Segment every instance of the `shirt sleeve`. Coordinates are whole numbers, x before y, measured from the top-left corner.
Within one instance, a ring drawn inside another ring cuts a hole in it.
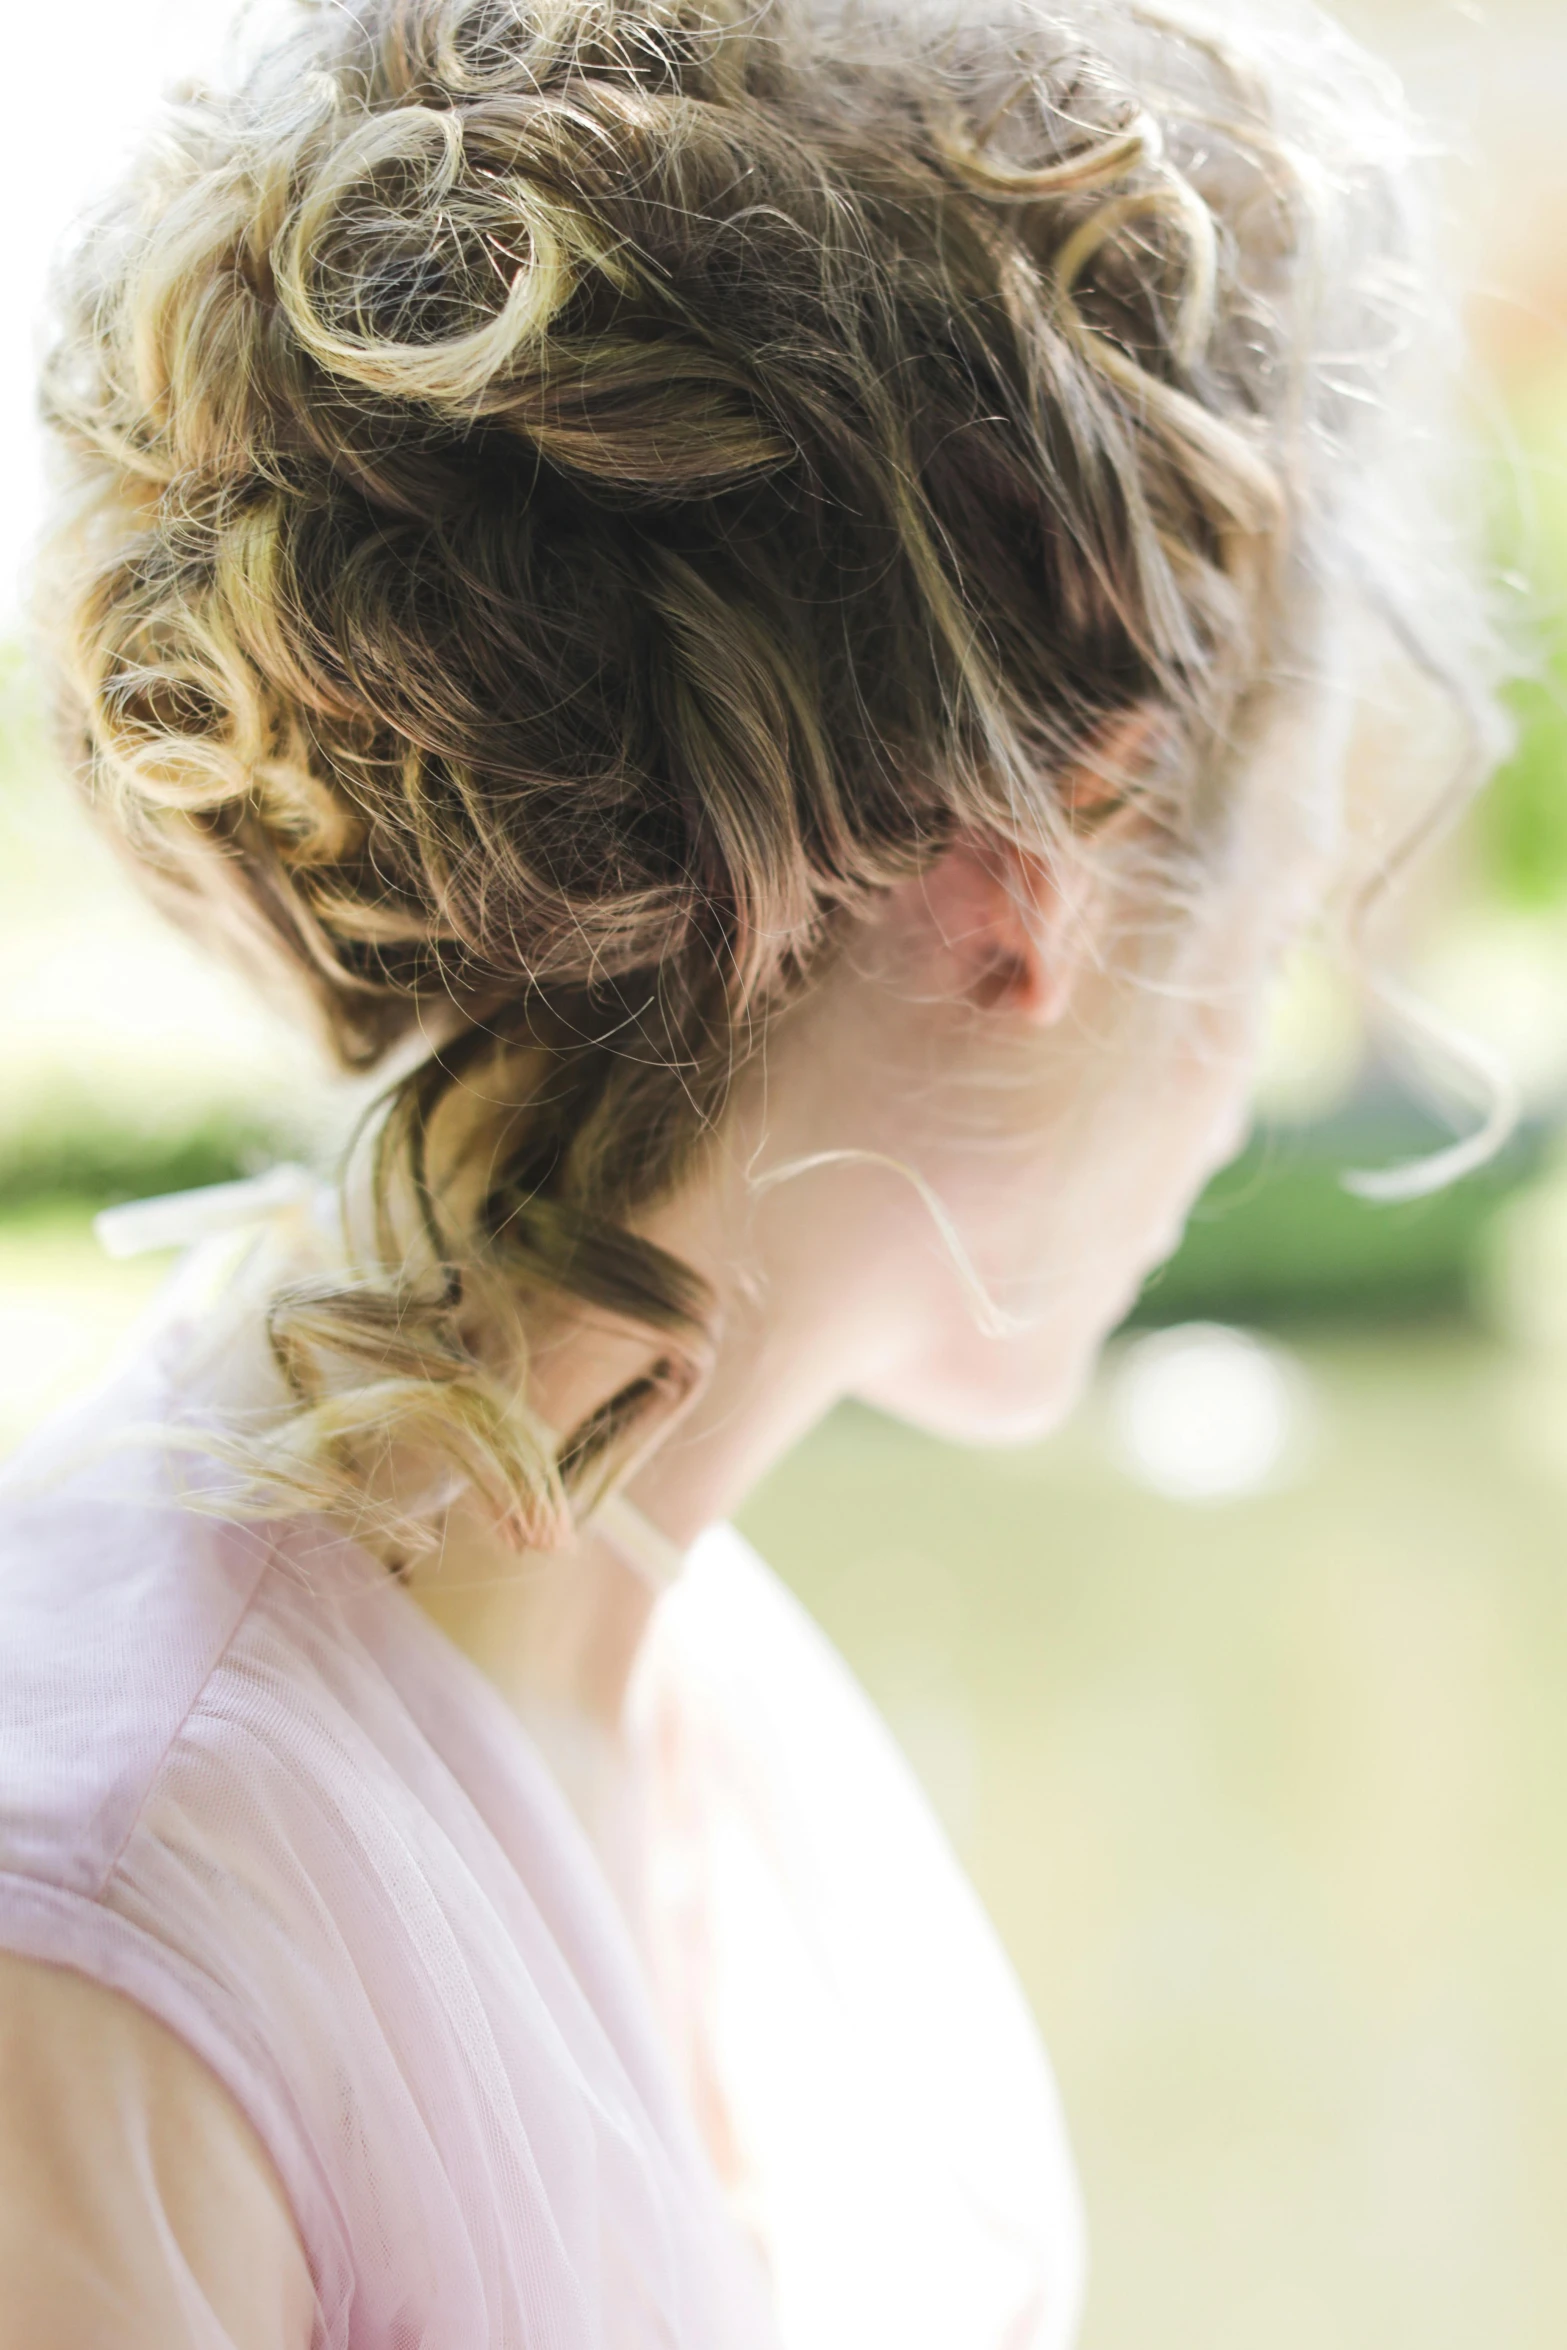
[[[293,2217],[268,2155],[229,2093],[179,2037],[133,2002],[69,1970],[0,1952],[0,2350],[310,2350],[317,2299]]]

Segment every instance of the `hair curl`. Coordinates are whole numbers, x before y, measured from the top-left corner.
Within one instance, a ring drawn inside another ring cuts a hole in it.
[[[447,1449],[536,1543],[626,1458],[653,1398],[698,1376],[710,1305],[692,1273],[635,1235],[636,1213],[675,1183],[744,1057],[855,908],[968,829],[1052,850],[1073,820],[1058,785],[1122,712],[1157,705],[1169,751],[1143,789],[1170,876],[1201,875],[1259,702],[1310,662],[1312,603],[1344,586],[1359,423],[1410,305],[1401,149],[1390,100],[1317,18],[1225,43],[1134,6],[707,0],[359,0],[316,8],[231,91],[187,94],[143,166],[70,260],[45,403],[65,475],[46,600],[74,757],[92,801],[181,919],[305,987],[346,1064],[372,1066],[407,1037],[441,1038],[391,1090],[375,1141],[379,1225],[362,1273],[283,1291],[272,1329],[301,1408],[270,1456],[272,1493],[344,1507],[368,1455],[411,1427]],[[476,1337],[475,1295],[522,1310],[574,1300],[661,1334],[660,1368],[559,1444],[519,1407],[518,1355]]]

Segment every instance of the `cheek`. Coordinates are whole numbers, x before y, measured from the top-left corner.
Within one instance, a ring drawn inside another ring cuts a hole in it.
[[[1257,1059],[1256,1023],[1206,1018],[1188,1049],[1181,1056],[1161,1102],[1166,1140],[1164,1188],[1169,1212],[1180,1228],[1197,1192],[1243,1145],[1250,1130],[1252,1091]]]
[[[988,1293],[1025,1326],[999,1339],[982,1334],[958,1281],[945,1284],[921,1345],[911,1350],[865,1399],[946,1438],[1003,1444],[1037,1441],[1062,1423],[1082,1392],[1104,1340],[1129,1312],[1146,1278],[1178,1245],[1188,1212],[1208,1177],[1234,1154],[1245,1138],[1251,1057],[1236,1022],[1193,1021],[1177,1049],[1174,1039],[1073,1132],[1001,1166],[994,1157],[969,1191],[959,1222]]]
[[[1073,1322],[1098,1311],[1112,1328],[1146,1276],[1179,1242],[1189,1210],[1209,1178],[1235,1155],[1248,1134],[1255,1047],[1252,1017],[1207,1008],[1187,1012],[1178,1031],[1170,1025],[1125,1060],[1115,1082],[1085,1106],[1069,1132],[1041,1148],[1010,1224],[1019,1251],[1002,1278],[1040,1281],[1042,1305],[1054,1294],[1064,1308],[1077,1291],[1086,1293]]]
[[[1251,1037],[1230,1023],[1222,1033],[1199,1036],[1159,1093],[1157,1122],[1141,1162],[1141,1181],[1124,1228],[1136,1286],[1179,1246],[1190,1211],[1209,1180],[1239,1152],[1251,1129],[1250,1103],[1256,1053]]]

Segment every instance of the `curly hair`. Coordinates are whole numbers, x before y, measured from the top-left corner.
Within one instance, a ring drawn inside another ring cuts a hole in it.
[[[64,477],[43,601],[72,756],[92,803],[180,919],[305,992],[350,1067],[403,1051],[373,1136],[375,1225],[355,1272],[282,1290],[271,1327],[299,1406],[269,1455],[272,1497],[351,1508],[371,1454],[412,1430],[456,1458],[530,1543],[549,1543],[632,1454],[651,1408],[699,1378],[711,1303],[696,1275],[636,1234],[637,1214],[676,1183],[764,1030],[874,893],[975,831],[1052,853],[1078,821],[1060,786],[1124,712],[1160,710],[1162,758],[1137,784],[1168,880],[1189,891],[1222,840],[1256,712],[1312,663],[1316,610],[1354,584],[1352,509],[1366,495],[1366,416],[1417,295],[1396,111],[1361,58],[1314,17],[1223,41],[1122,1],[354,0],[315,8],[231,90],[187,92],[137,174],[69,259],[44,398]],[[555,1435],[525,1409],[524,1325],[573,1301],[659,1334],[659,1365],[579,1429]],[[511,1317],[506,1349],[479,1335],[479,1299]]]

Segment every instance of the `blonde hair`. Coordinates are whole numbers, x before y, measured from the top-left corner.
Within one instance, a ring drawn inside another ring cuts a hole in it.
[[[1222,39],[1141,7],[625,0],[360,0],[312,8],[233,91],[191,93],[68,265],[45,402],[65,476],[44,593],[71,747],[91,800],[180,918],[306,994],[347,1065],[405,1054],[372,1138],[375,1226],[357,1271],[283,1289],[271,1327],[299,1407],[265,1458],[271,1499],[350,1509],[372,1455],[410,1432],[480,1484],[527,1542],[548,1543],[626,1461],[653,1413],[700,1378],[711,1304],[694,1274],[636,1234],[637,1213],[676,1184],[746,1057],[858,906],[971,830],[1053,850],[1078,821],[1059,784],[1124,712],[1158,708],[1163,755],[1138,788],[1170,888],[1188,898],[1222,839],[1257,713],[1312,673],[1323,599],[1363,596],[1376,405],[1421,292],[1396,105],[1360,56],[1311,15]],[[527,1330],[571,1305],[657,1333],[657,1368],[559,1442],[523,1405]]]

